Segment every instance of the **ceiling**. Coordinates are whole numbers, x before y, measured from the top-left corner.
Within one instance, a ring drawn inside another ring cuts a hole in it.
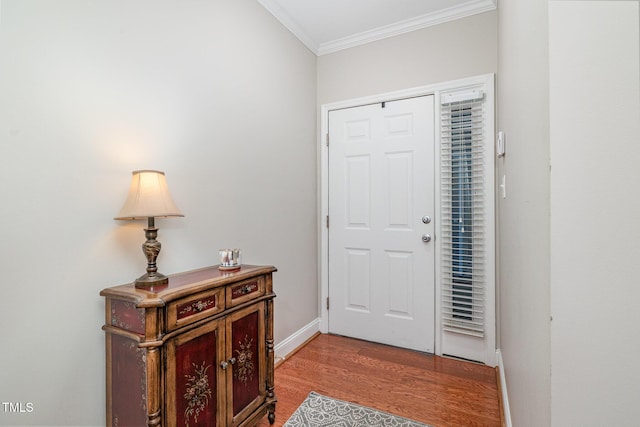
[[[423,28],[495,9],[497,0],[257,0],[310,49],[317,55],[321,55]]]

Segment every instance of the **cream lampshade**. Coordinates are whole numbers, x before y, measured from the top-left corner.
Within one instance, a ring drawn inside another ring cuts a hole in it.
[[[157,271],[156,259],[161,249],[161,244],[156,239],[158,230],[155,226],[155,217],[180,217],[184,216],[175,204],[169,192],[164,172],[153,170],[134,171],[128,196],[118,215],[114,219],[119,220],[148,219],[148,226],[145,230],[146,241],[141,247],[148,261],[147,273],[136,279],[135,286],[139,288],[145,288],[168,283],[168,278]]]

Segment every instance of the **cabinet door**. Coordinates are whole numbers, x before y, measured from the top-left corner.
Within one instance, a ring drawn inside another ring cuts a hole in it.
[[[167,366],[165,387],[166,393],[166,426],[190,427],[199,426],[224,426],[224,413],[220,409],[225,401],[224,372],[220,366],[220,361],[224,359],[224,334],[223,321],[214,321],[179,335],[167,341],[166,362]]]
[[[226,333],[226,345],[228,361],[231,368],[227,372],[227,417],[228,425],[237,426],[263,403],[266,397],[266,347],[265,324],[265,305],[263,301],[252,306],[234,313],[227,318]]]

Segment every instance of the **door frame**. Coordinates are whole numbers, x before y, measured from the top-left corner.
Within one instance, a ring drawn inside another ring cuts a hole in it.
[[[341,109],[420,96],[434,95],[435,133],[434,145],[435,155],[435,179],[434,184],[435,212],[440,212],[441,206],[439,153],[441,148],[440,139],[440,94],[445,91],[462,90],[484,86],[487,96],[494,106],[494,73],[462,79],[346,100],[320,105],[320,131],[318,137],[318,154],[320,161],[318,181],[319,206],[318,217],[318,280],[320,284],[319,294],[320,332],[329,333],[329,313],[326,303],[329,293],[328,269],[329,253],[327,220],[329,193],[329,164],[327,140],[329,125],[329,114],[331,110]],[[434,309],[435,323],[435,355],[442,355],[441,290],[439,284],[441,280],[441,250],[437,238],[441,233],[441,223],[436,219],[435,236],[435,305]],[[489,284],[493,280],[494,289],[489,302],[494,308],[492,316],[488,316],[487,339],[488,354],[486,363],[491,366],[495,366],[497,307],[495,303],[495,294],[497,287],[495,272],[496,255],[494,250],[494,270],[488,279]],[[493,107],[487,111],[488,134],[493,142],[495,114]],[[487,206],[493,209],[495,219],[495,206]],[[495,183],[492,187],[495,195]],[[492,170],[494,177],[496,171]]]

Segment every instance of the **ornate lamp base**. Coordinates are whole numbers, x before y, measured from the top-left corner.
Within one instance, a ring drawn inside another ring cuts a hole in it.
[[[139,277],[134,283],[136,288],[150,288],[154,286],[166,284],[168,283],[168,277],[162,274],[157,272],[156,260],[161,248],[161,244],[156,239],[158,230],[155,226],[153,217],[148,217],[148,226],[145,230],[145,235],[147,239],[142,246],[142,250],[146,257],[148,262],[147,269],[147,273]]]
[[[168,283],[168,277],[160,273],[153,273],[151,274],[145,274],[136,279],[134,283],[136,288],[150,288],[159,285],[163,285]]]

